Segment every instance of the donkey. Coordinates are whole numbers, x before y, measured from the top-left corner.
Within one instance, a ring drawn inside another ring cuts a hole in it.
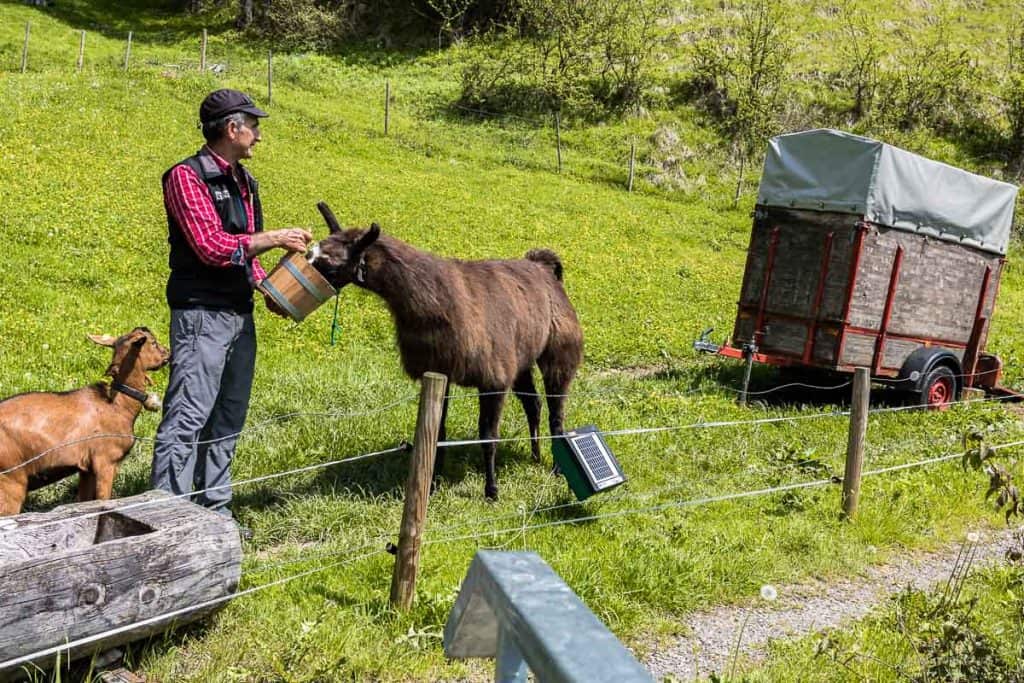
[[[159,397],[144,391],[152,382],[147,372],[160,369],[169,362],[170,353],[146,327],[138,327],[117,339],[109,335],[87,335],[93,343],[113,349],[113,358],[106,371],[111,383],[101,382],[68,392],[33,392],[16,395],[0,402],[0,516],[18,514],[28,492],[79,472],[78,497],[80,501],[110,498],[118,466],[134,445],[134,424],[142,409],[160,410]]]
[[[317,204],[332,234],[314,246],[311,262],[338,290],[351,282],[382,297],[393,314],[403,369],[414,380],[429,371],[445,374],[451,383],[479,389],[479,438],[496,439],[507,390],[513,389],[527,414],[533,460],[540,462],[539,431],[541,404],[531,373],[534,363],[540,367],[548,404],[550,435],[562,435],[566,395],[582,359],[583,339],[580,323],[562,285],[563,268],[559,256],[547,249],[532,250],[519,260],[462,261],[437,257],[382,233],[376,223],[367,230],[354,229],[342,230],[330,209],[322,202]],[[482,444],[485,468],[485,496],[495,501],[498,497],[495,469],[496,443]],[[438,440],[445,440],[449,393],[446,388]],[[434,477],[443,472],[443,454],[438,450]]]

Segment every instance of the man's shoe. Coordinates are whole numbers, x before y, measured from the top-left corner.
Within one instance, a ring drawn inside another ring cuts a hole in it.
[[[236,523],[236,526],[238,530],[241,540],[246,541],[252,540],[254,535],[253,531],[249,528],[240,524]]]

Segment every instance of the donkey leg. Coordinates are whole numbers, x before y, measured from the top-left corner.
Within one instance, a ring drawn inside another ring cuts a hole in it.
[[[479,434],[479,439],[497,439],[499,432],[499,424],[506,393],[480,395]],[[482,443],[485,469],[485,497],[495,502],[498,498],[498,490],[496,481],[495,466],[497,443]]]
[[[532,375],[531,368],[527,368],[516,378],[513,388],[523,407],[528,424],[531,441],[531,453],[535,462],[540,463],[541,459],[539,442],[538,442],[541,406],[540,398],[537,394]]]
[[[435,491],[443,475],[445,459],[445,447],[437,446],[435,453],[435,460],[431,485],[431,494]],[[445,441],[447,437],[446,428],[446,423],[448,412],[450,389],[450,382],[446,387],[439,427],[438,432],[438,443]]]
[[[573,375],[560,372],[557,368],[541,365],[544,381],[545,391],[549,414],[549,429],[552,437],[564,434],[564,410],[568,391]],[[562,473],[556,462],[552,469],[552,473],[557,475]]]

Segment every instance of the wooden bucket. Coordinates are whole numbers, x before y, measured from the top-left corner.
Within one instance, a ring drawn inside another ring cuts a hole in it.
[[[309,263],[303,253],[293,252],[284,256],[269,274],[258,286],[259,290],[268,296],[296,322],[300,322],[311,312],[337,294],[337,290]]]

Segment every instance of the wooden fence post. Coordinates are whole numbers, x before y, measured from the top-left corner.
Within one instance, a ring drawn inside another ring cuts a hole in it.
[[[82,30],[80,33],[80,40],[78,56],[76,65],[78,73],[83,69],[84,61],[84,54],[86,35],[86,31]]]
[[[272,80],[273,76],[272,67],[272,50],[268,50],[267,67],[267,105],[269,106],[272,102]]]
[[[123,68],[126,72],[129,67],[130,58],[132,42],[133,32],[129,30],[128,34]]]
[[[25,29],[24,40],[21,63],[21,73],[25,73],[27,69],[28,55],[30,35],[30,22],[26,22]]]
[[[631,142],[628,172],[628,181],[627,186],[628,192],[632,192],[633,190],[635,166],[636,146],[635,142]]]
[[[202,32],[201,45],[201,49],[199,69],[200,72],[206,72],[206,59],[208,35],[207,30],[204,28]]]
[[[843,480],[842,517],[851,521],[856,515],[861,485],[861,475],[869,406],[870,384],[869,372],[867,368],[856,368],[854,374],[847,456]]]
[[[384,121],[384,135],[387,136],[389,132],[390,108],[391,95],[390,92],[390,80],[386,81],[385,94]]]
[[[562,157],[561,148],[560,125],[560,113],[556,110],[555,115],[556,150],[557,156],[557,167],[558,173],[562,173]]]
[[[424,527],[436,452],[437,439],[447,379],[444,375],[427,371],[422,378],[420,400],[415,437],[405,489],[405,500],[390,595],[391,604],[405,611],[411,606],[415,593],[415,585],[419,562],[419,553]]]

